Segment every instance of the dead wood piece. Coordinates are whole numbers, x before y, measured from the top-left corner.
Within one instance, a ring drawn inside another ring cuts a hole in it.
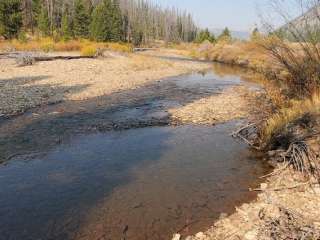
[[[262,176],[259,178],[261,179],[277,175],[283,172],[289,165],[289,163],[285,163],[284,166],[277,170],[272,172],[272,173]]]
[[[1,51],[0,56],[6,56],[14,54],[19,54],[19,52],[2,52]]]
[[[231,134],[233,137],[242,139],[247,144],[252,147],[256,149],[260,149],[259,148],[255,146],[255,142],[258,130],[257,124],[253,123],[252,124],[248,124],[242,127],[236,131]]]
[[[96,57],[92,56],[51,56],[53,57],[49,56],[41,56],[39,57],[34,57],[35,61],[46,61],[63,60],[67,60],[84,59],[92,59]]]
[[[151,50],[155,50],[152,48],[134,48],[134,52],[141,52]]]
[[[299,141],[291,144],[290,145],[287,151],[284,155],[284,161],[286,161],[291,165],[292,165],[294,169],[302,173],[309,179],[313,177],[315,177],[319,183],[320,181],[320,167],[318,162],[319,160],[316,155],[304,141]]]
[[[293,186],[284,187],[278,188],[260,189],[260,188],[253,189],[249,189],[249,191],[265,192],[269,191],[273,191],[277,192],[275,191],[291,190],[296,189],[303,186],[310,185],[317,185],[320,183],[311,183],[308,181],[309,182],[300,183]]]

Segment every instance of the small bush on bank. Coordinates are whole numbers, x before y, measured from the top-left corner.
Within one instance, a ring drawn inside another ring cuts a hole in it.
[[[81,49],[81,55],[83,56],[92,57],[96,56],[98,50],[95,46],[89,45],[90,46],[86,46]]]
[[[45,52],[50,52],[54,50],[55,49],[55,45],[53,41],[51,39],[47,39],[43,41],[41,41],[40,46],[40,50],[44,51]]]
[[[109,42],[111,43],[106,43],[106,45],[107,49],[108,49],[121,52],[132,52],[133,50],[133,46],[131,44],[123,43]]]

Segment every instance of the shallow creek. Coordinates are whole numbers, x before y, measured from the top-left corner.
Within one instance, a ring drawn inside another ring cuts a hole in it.
[[[268,166],[242,143],[230,137],[230,133],[240,124],[239,120],[215,126],[197,126],[193,125],[175,126],[166,126],[167,108],[182,105],[185,100],[182,96],[176,96],[141,99],[133,105],[124,105],[118,108],[95,110],[95,113],[75,115],[71,118],[64,117],[45,120],[41,117],[41,126],[38,130],[36,125],[24,128],[2,141],[3,147],[21,150],[22,154],[13,157],[0,167],[0,239],[12,240],[31,239],[59,239],[154,240],[171,239],[173,233],[179,232],[183,235],[190,235],[207,228],[223,213],[233,213],[235,206],[254,199],[255,194],[248,191],[248,187],[256,187],[259,183],[259,177],[269,171]],[[238,84],[246,84],[235,74],[221,76],[214,71],[209,74],[193,74],[170,79],[170,83],[187,95],[202,94],[213,94],[226,87]],[[160,124],[136,128],[112,130],[71,134],[74,127],[87,125],[92,122],[96,124],[112,120],[112,124],[120,125],[126,122],[151,122],[158,118],[162,120]],[[13,127],[19,125],[28,118],[29,113],[14,120]],[[51,137],[58,133],[60,138],[69,132],[68,137],[52,144]],[[24,141],[17,140],[24,136]]]

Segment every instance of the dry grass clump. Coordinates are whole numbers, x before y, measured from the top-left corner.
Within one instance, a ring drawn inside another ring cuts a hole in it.
[[[290,123],[292,123],[296,121],[307,114],[316,115],[320,113],[320,94],[314,94],[311,98],[303,100],[291,100],[288,107],[285,107],[281,109],[276,113],[269,118],[264,125],[261,131],[261,139],[263,143],[267,145],[271,143],[274,138],[281,134],[285,134],[286,130]]]
[[[75,40],[70,40],[68,41],[60,41],[55,44],[55,51],[80,51],[83,47],[84,43],[83,41]]]
[[[96,56],[96,55],[98,51],[97,47],[92,45],[90,45],[83,47],[81,50],[81,56],[93,57]]]
[[[133,46],[131,44],[123,43],[115,43],[109,42],[111,43],[106,43],[106,47],[107,49],[117,51],[126,53],[133,52]]]
[[[219,42],[215,44],[209,43],[204,43],[200,45],[194,45],[189,47],[190,56],[194,58],[220,62],[229,64],[242,66],[256,70],[260,72],[265,72],[265,69],[270,67],[272,65],[266,51],[255,41],[235,41],[231,43],[229,42]]]
[[[126,52],[132,52],[133,50],[131,44],[123,43],[106,43],[94,42],[86,39],[82,39],[65,41],[55,41],[51,38],[32,38],[25,41],[21,41],[16,39],[9,41],[0,41],[0,51],[43,51],[47,52],[56,51],[88,51],[88,45],[92,48],[101,49],[108,49],[113,51]]]

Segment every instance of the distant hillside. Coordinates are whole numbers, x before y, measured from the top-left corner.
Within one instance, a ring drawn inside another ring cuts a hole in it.
[[[320,5],[317,5],[309,10],[304,14],[298,17],[289,23],[280,28],[280,29],[284,30],[288,30],[289,29],[293,26],[297,27],[299,30],[303,30],[307,26],[312,28],[319,27],[320,19],[319,20],[320,14]]]
[[[250,34],[249,32],[241,31],[236,31],[230,30],[231,33],[233,38],[236,38],[242,40],[246,40],[250,38]],[[211,32],[216,36],[220,35],[222,33],[223,29],[210,29]]]

